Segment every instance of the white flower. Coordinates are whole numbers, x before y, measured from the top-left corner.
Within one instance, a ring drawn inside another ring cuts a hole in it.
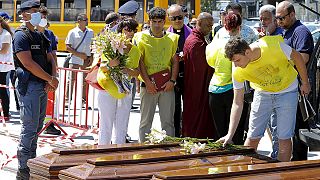
[[[148,139],[148,142],[152,144],[158,144],[160,143],[167,137],[166,132],[165,130],[159,131],[155,129],[152,128],[150,133],[148,134],[146,134],[146,139]]]

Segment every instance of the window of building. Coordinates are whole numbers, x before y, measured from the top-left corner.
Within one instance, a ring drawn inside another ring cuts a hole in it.
[[[91,21],[104,21],[105,19],[105,18],[109,12],[114,12],[115,5],[114,1],[108,0],[92,0],[91,3]]]
[[[86,13],[86,0],[65,0],[64,15],[64,21],[74,21],[75,23],[78,14],[82,13]]]

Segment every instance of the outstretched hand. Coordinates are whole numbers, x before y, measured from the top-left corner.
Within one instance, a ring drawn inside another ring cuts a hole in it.
[[[223,143],[223,147],[226,147],[227,144],[232,144],[233,142],[232,143],[232,139],[229,135],[225,135],[227,136],[222,137],[218,140],[215,142]]]

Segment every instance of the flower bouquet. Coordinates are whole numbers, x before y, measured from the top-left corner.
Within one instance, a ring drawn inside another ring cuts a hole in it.
[[[183,138],[173,137],[166,135],[166,131],[165,130],[159,131],[155,129],[151,129],[151,133],[145,135],[147,140],[145,143],[150,144],[155,144],[176,143],[180,143],[181,148],[182,147],[181,151],[183,151],[187,153],[188,154],[197,154],[203,152],[209,152],[222,150],[230,150],[228,151],[238,150],[242,147],[237,145],[227,144],[224,148],[222,143],[212,142],[208,139],[202,139],[186,137]],[[205,142],[206,143],[201,143],[201,142]]]
[[[130,42],[130,41],[124,34],[108,31],[104,31],[94,38],[94,44],[93,46],[94,52],[99,54],[103,58],[99,67],[108,69],[110,78],[111,78],[117,87],[119,93],[124,93],[128,94],[131,90],[131,85],[128,79],[128,75],[122,72],[125,67],[128,56],[125,53],[125,49]],[[109,66],[109,62],[113,60],[119,61],[118,65],[114,66]]]

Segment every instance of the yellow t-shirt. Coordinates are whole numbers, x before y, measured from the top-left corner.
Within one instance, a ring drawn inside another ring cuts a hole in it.
[[[225,46],[228,41],[227,39],[220,39],[214,38],[212,42],[206,47],[206,57],[208,65],[214,68],[215,70],[212,78],[210,83],[211,85],[220,86],[224,86],[230,84],[232,84],[232,65],[231,61],[227,58],[225,56]]]
[[[179,35],[173,33],[167,32],[166,33],[163,37],[159,38],[154,37],[150,35],[148,31],[143,31],[135,34],[133,41],[136,44],[144,58],[144,64],[146,68],[148,76],[149,75],[150,75],[161,71],[167,69],[171,69],[172,64],[171,59],[175,54],[178,46],[178,43]]]
[[[127,95],[124,93],[119,93],[117,87],[113,81],[110,77],[110,73],[109,71],[105,72],[101,71],[101,69],[100,68],[97,75],[97,79],[100,86],[104,89],[113,97],[117,99],[120,99],[125,97]],[[128,57],[126,61],[126,67],[129,68],[133,69],[138,67],[141,54],[138,48],[139,47],[137,47],[133,45],[128,54]],[[101,59],[102,63],[104,61],[108,61],[105,56],[102,56]]]
[[[233,76],[237,82],[242,82],[246,80],[250,81],[250,85],[255,89],[259,91],[276,92],[282,91],[287,88],[295,81],[297,74],[296,70],[294,68],[290,63],[288,59],[282,50],[279,43],[284,41],[281,36],[266,36],[258,40],[258,44],[261,50],[261,57],[255,61],[251,62],[244,68],[237,67],[233,72]]]
[[[294,68],[290,63],[287,57],[282,50],[279,43],[284,41],[281,36],[266,36],[258,40],[258,44],[261,50],[261,54],[260,58],[250,63],[244,68],[237,67],[233,72],[233,76],[237,82],[242,82],[246,80],[250,81],[250,85],[255,89],[259,91],[278,92],[283,90],[289,87],[297,77],[297,72]]]

